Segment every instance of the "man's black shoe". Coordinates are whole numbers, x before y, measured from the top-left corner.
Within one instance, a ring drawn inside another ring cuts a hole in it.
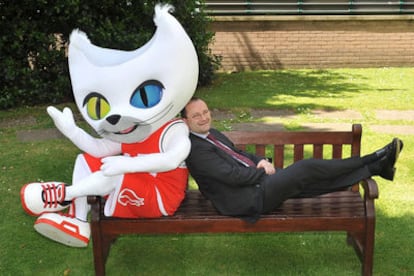
[[[378,174],[382,177],[388,180],[393,180],[395,175],[396,167],[395,169],[395,164],[397,161],[400,153],[403,147],[403,143],[400,139],[396,138],[394,138],[391,144],[389,144],[386,148],[386,153],[384,157],[380,160],[380,162],[382,166],[381,172]]]

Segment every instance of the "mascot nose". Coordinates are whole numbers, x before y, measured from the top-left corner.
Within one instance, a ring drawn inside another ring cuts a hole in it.
[[[120,115],[112,115],[106,118],[106,119],[109,123],[113,125],[117,124],[121,117]]]

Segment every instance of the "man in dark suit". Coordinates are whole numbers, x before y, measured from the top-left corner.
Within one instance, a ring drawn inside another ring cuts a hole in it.
[[[395,164],[404,144],[397,138],[383,148],[369,155],[344,159],[321,160],[317,159],[308,159],[297,162],[283,169],[275,169],[272,164],[264,158],[236,149],[231,141],[218,130],[211,128],[211,116],[207,104],[199,98],[192,98],[183,110],[181,116],[190,128],[191,151],[186,161],[188,169],[197,183],[202,194],[209,199],[221,214],[240,217],[252,221],[258,220],[261,213],[269,212],[278,206],[285,200],[291,197],[311,196],[346,188],[363,179],[377,175],[389,180],[394,180]]]

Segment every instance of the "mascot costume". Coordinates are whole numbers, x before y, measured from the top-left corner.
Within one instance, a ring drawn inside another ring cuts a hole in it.
[[[191,98],[196,88],[198,76],[198,63],[196,51],[190,39],[181,25],[170,13],[172,7],[168,5],[156,5],[155,10],[154,21],[157,28],[151,40],[141,47],[132,51],[123,51],[98,47],[92,44],[84,33],[75,29],[70,36],[68,59],[71,81],[76,104],[86,122],[93,128],[100,137],[95,138],[77,126],[71,110],[66,108],[61,111],[51,106],[47,110],[57,128],[83,152],[76,158],[71,186],[61,182],[27,183],[21,190],[21,199],[24,210],[31,215],[38,217],[34,225],[35,230],[46,237],[69,246],[80,247],[87,246],[90,238],[90,228],[87,218],[89,207],[86,200],[86,195],[97,195],[106,196],[105,215],[129,218],[149,218],[173,215],[185,196],[188,174],[184,161],[190,150],[189,132],[184,122],[174,118]],[[68,207],[68,212],[60,212]]]

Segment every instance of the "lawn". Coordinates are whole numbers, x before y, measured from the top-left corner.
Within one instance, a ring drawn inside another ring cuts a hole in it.
[[[232,124],[240,122],[259,123],[268,119],[250,115],[254,109],[279,111],[284,110],[297,115],[279,119],[288,129],[300,129],[303,123],[361,123],[364,129],[362,144],[363,153],[368,153],[391,141],[394,134],[373,131],[369,125],[400,125],[414,127],[414,118],[406,118],[401,120],[377,119],[376,110],[390,110],[403,111],[414,110],[414,68],[379,68],[372,69],[297,70],[263,71],[218,75],[212,86],[197,90],[196,95],[205,99],[213,110],[225,110],[234,114],[237,119],[228,121],[216,120],[215,124],[219,129],[231,128]],[[107,264],[108,275],[359,275],[360,263],[353,251],[345,242],[345,233],[319,233],[188,235],[149,236],[124,236],[113,245]],[[21,131],[54,128],[45,111],[45,105],[0,111],[0,145],[1,149],[0,170],[0,193],[2,197],[0,204],[0,275],[94,275],[91,244],[85,249],[69,248],[41,237],[33,228],[34,218],[25,214],[20,206],[19,189],[27,182],[56,180],[70,183],[74,159],[80,151],[65,139],[55,139],[23,142],[18,138]],[[399,160],[396,178],[393,183],[377,178],[380,189],[380,197],[377,201],[377,218],[374,275],[413,275],[414,237],[414,155],[413,151],[414,135],[397,134],[404,142],[404,149]],[[314,110],[337,111],[350,109],[363,115],[360,119],[338,118],[321,118],[313,114]],[[75,109],[73,104],[67,103]]]

